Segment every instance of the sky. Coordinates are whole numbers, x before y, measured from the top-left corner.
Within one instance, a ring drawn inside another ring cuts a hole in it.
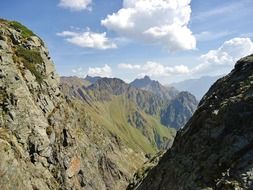
[[[1,18],[18,21],[30,28],[43,39],[49,50],[57,71],[62,76],[74,76],[85,77],[86,75],[108,77],[117,77],[129,82],[136,78],[140,78],[146,75],[165,84],[197,77],[221,75],[230,72],[237,60],[242,57],[253,53],[253,0],[140,0],[21,0],[1,0],[0,11]]]

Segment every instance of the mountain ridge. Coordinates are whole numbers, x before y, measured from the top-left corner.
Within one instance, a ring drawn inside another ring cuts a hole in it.
[[[168,99],[169,100],[175,98],[175,97],[179,92],[178,90],[173,87],[166,87],[159,83],[158,81],[152,80],[151,79],[149,76],[144,76],[144,78],[136,79],[130,83],[131,86],[145,90],[153,93],[159,96],[164,99]]]
[[[253,185],[252,174],[252,155],[253,129],[252,131],[253,113],[252,105],[253,99],[252,90],[253,76],[253,55],[250,55],[237,61],[233,70],[226,76],[220,79],[214,84],[211,87],[207,93],[200,102],[198,108],[195,113],[183,129],[178,132],[174,142],[172,148],[167,151],[156,166],[142,179],[130,184],[127,189],[149,190],[172,189],[172,190],[185,189],[252,189]]]
[[[81,85],[75,91],[78,93],[71,92],[70,95],[74,93],[78,97],[86,101],[91,101],[95,99],[99,101],[100,100],[110,100],[111,95],[124,95],[129,99],[137,104],[137,106],[144,110],[148,114],[162,116],[160,122],[164,125],[168,127],[172,127],[178,129],[183,126],[196,109],[198,103],[195,98],[190,93],[186,93],[180,92],[173,88],[166,88],[157,81],[153,81],[149,78],[146,77],[147,80],[158,84],[162,88],[161,95],[157,93],[157,91],[140,88],[130,84],[125,83],[123,80],[115,78],[102,78],[98,80],[94,83],[89,86]],[[185,112],[182,112],[185,116],[176,118],[175,116],[170,119],[165,118],[169,117],[170,113],[180,115],[182,110],[178,110],[183,107],[186,107]],[[184,95],[186,98],[184,102],[180,100]],[[63,79],[62,83],[68,84],[68,82],[62,78]],[[71,87],[71,82],[67,86]],[[69,88],[64,91],[69,92]],[[171,107],[171,109],[167,109],[167,107]],[[171,120],[178,120],[175,122]],[[137,80],[142,80],[141,78]],[[171,125],[169,124],[174,123]]]

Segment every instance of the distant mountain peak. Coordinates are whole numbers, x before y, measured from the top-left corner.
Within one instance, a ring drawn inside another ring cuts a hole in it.
[[[170,99],[174,98],[178,93],[178,92],[175,88],[171,87],[166,87],[162,85],[162,84],[158,82],[160,81],[152,80],[149,76],[145,75],[144,77],[140,79],[136,79],[132,82],[129,84],[132,86],[136,88],[137,88],[151,92],[163,98]]]
[[[151,78],[147,75],[146,74],[143,78],[144,80],[148,80],[151,81]]]
[[[151,84],[151,83],[156,81],[151,80],[151,78],[149,76],[145,75],[143,78],[137,79],[136,79],[132,82],[129,84],[137,88],[142,88],[146,86]]]
[[[92,85],[94,83],[98,80],[102,78],[103,77],[97,76],[93,76],[87,75],[85,78],[85,80],[90,82]]]

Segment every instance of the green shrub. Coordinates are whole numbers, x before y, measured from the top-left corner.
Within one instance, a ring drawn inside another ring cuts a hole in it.
[[[39,52],[34,50],[31,50],[24,48],[20,46],[18,46],[16,50],[16,56],[22,61],[24,65],[36,78],[37,82],[42,83],[43,79],[43,75],[38,71],[38,67],[37,66],[42,64],[43,62],[43,60]]]
[[[39,72],[34,64],[28,62],[24,62],[24,66],[35,76],[38,83],[42,83],[43,81],[43,75]]]
[[[35,34],[30,30],[26,27],[18,22],[15,21],[11,21],[10,24],[10,26],[14,28],[15,30],[19,30],[20,31],[23,38],[29,38],[31,36],[35,36]]]
[[[43,60],[39,52],[35,50],[32,50],[24,48],[20,46],[18,46],[16,50],[16,54],[17,56],[22,58],[28,62],[36,64],[42,64],[43,62]]]

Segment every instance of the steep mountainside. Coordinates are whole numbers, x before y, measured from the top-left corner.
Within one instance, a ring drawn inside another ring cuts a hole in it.
[[[100,79],[102,78],[98,76],[97,77],[93,77],[88,75],[84,78],[84,80],[90,82],[88,83],[92,84],[99,80]]]
[[[192,116],[196,109],[198,104],[198,102],[195,97],[191,94],[187,92],[180,92],[175,98],[170,101],[168,106],[163,111],[161,114],[161,123],[165,125],[165,126],[169,125],[178,130],[185,125],[191,116]]]
[[[166,87],[162,85],[157,81],[152,80],[147,76],[143,77],[145,78],[140,79],[136,79],[132,82],[129,84],[132,86],[151,92],[155,94],[167,102],[165,106],[161,109],[160,116],[160,122],[164,125],[168,127],[172,127],[176,129],[177,130],[185,125],[186,123],[193,114],[197,107],[198,103],[196,99],[193,95],[186,91],[179,92],[176,88],[172,87]]]
[[[146,77],[140,79],[136,79],[132,82],[130,84],[131,86],[142,89],[148,91],[149,91],[161,97],[161,98],[170,100],[176,97],[176,96],[179,92],[178,90],[173,87],[166,87],[162,85],[157,81],[149,79],[151,78],[147,76],[144,76]]]
[[[77,98],[91,105],[90,102],[108,102],[112,101],[112,96],[123,96],[126,101],[125,105],[129,104],[128,101],[133,102],[140,109],[149,115],[155,116],[157,121],[156,125],[161,123],[162,125],[176,129],[183,127],[188,120],[192,115],[196,108],[198,103],[193,95],[189,93],[185,92],[180,92],[173,88],[168,88],[163,86],[157,81],[152,80],[146,76],[142,79],[137,79],[133,82],[128,85],[120,79],[114,78],[115,79],[110,78],[90,77],[88,76],[84,79],[73,77],[62,77],[61,79],[62,87],[64,94],[73,99]],[[141,114],[135,114],[134,118],[138,119]],[[138,121],[139,125],[142,123]],[[123,104],[122,107],[126,107]],[[88,79],[92,82],[87,81]],[[158,142],[161,138],[159,137]]]
[[[127,189],[150,190],[160,190],[164,189],[179,190],[190,189],[194,190],[199,189],[232,189],[236,190],[245,189],[253,189],[253,108],[253,54],[238,61],[230,74],[218,80],[210,89],[201,101],[197,110],[193,116],[183,129],[178,132],[174,143],[171,149],[165,153],[158,165],[151,170],[146,178],[143,179],[142,183],[131,184]]]
[[[201,99],[211,86],[212,84],[220,78],[223,76],[203,76],[203,77],[196,79],[191,79],[176,83],[173,83],[168,86],[173,87],[181,91],[187,91],[193,94],[197,99],[197,100],[201,100]]]
[[[88,110],[77,102],[65,99],[59,88],[59,78],[55,71],[47,49],[41,39],[28,29],[19,23],[10,21],[0,20],[0,158],[0,190],[7,190],[13,189],[18,190],[46,190],[67,189],[104,190],[108,189],[112,190],[125,189],[130,177],[146,160],[143,151],[137,151],[132,149],[119,137],[104,127],[103,123],[97,122],[90,118]]]
[[[87,87],[81,86],[77,83],[73,85],[73,80],[67,80],[67,78],[62,78],[62,91],[69,97],[83,105],[88,110],[91,118],[104,124],[107,129],[121,138],[127,144],[134,149],[143,151],[147,153],[155,153],[157,149],[169,147],[172,143],[175,135],[175,130],[168,127],[163,126],[160,122],[159,114],[161,109],[166,102],[160,97],[149,92],[132,87],[119,79],[113,78],[104,78],[97,81],[93,84]]]

